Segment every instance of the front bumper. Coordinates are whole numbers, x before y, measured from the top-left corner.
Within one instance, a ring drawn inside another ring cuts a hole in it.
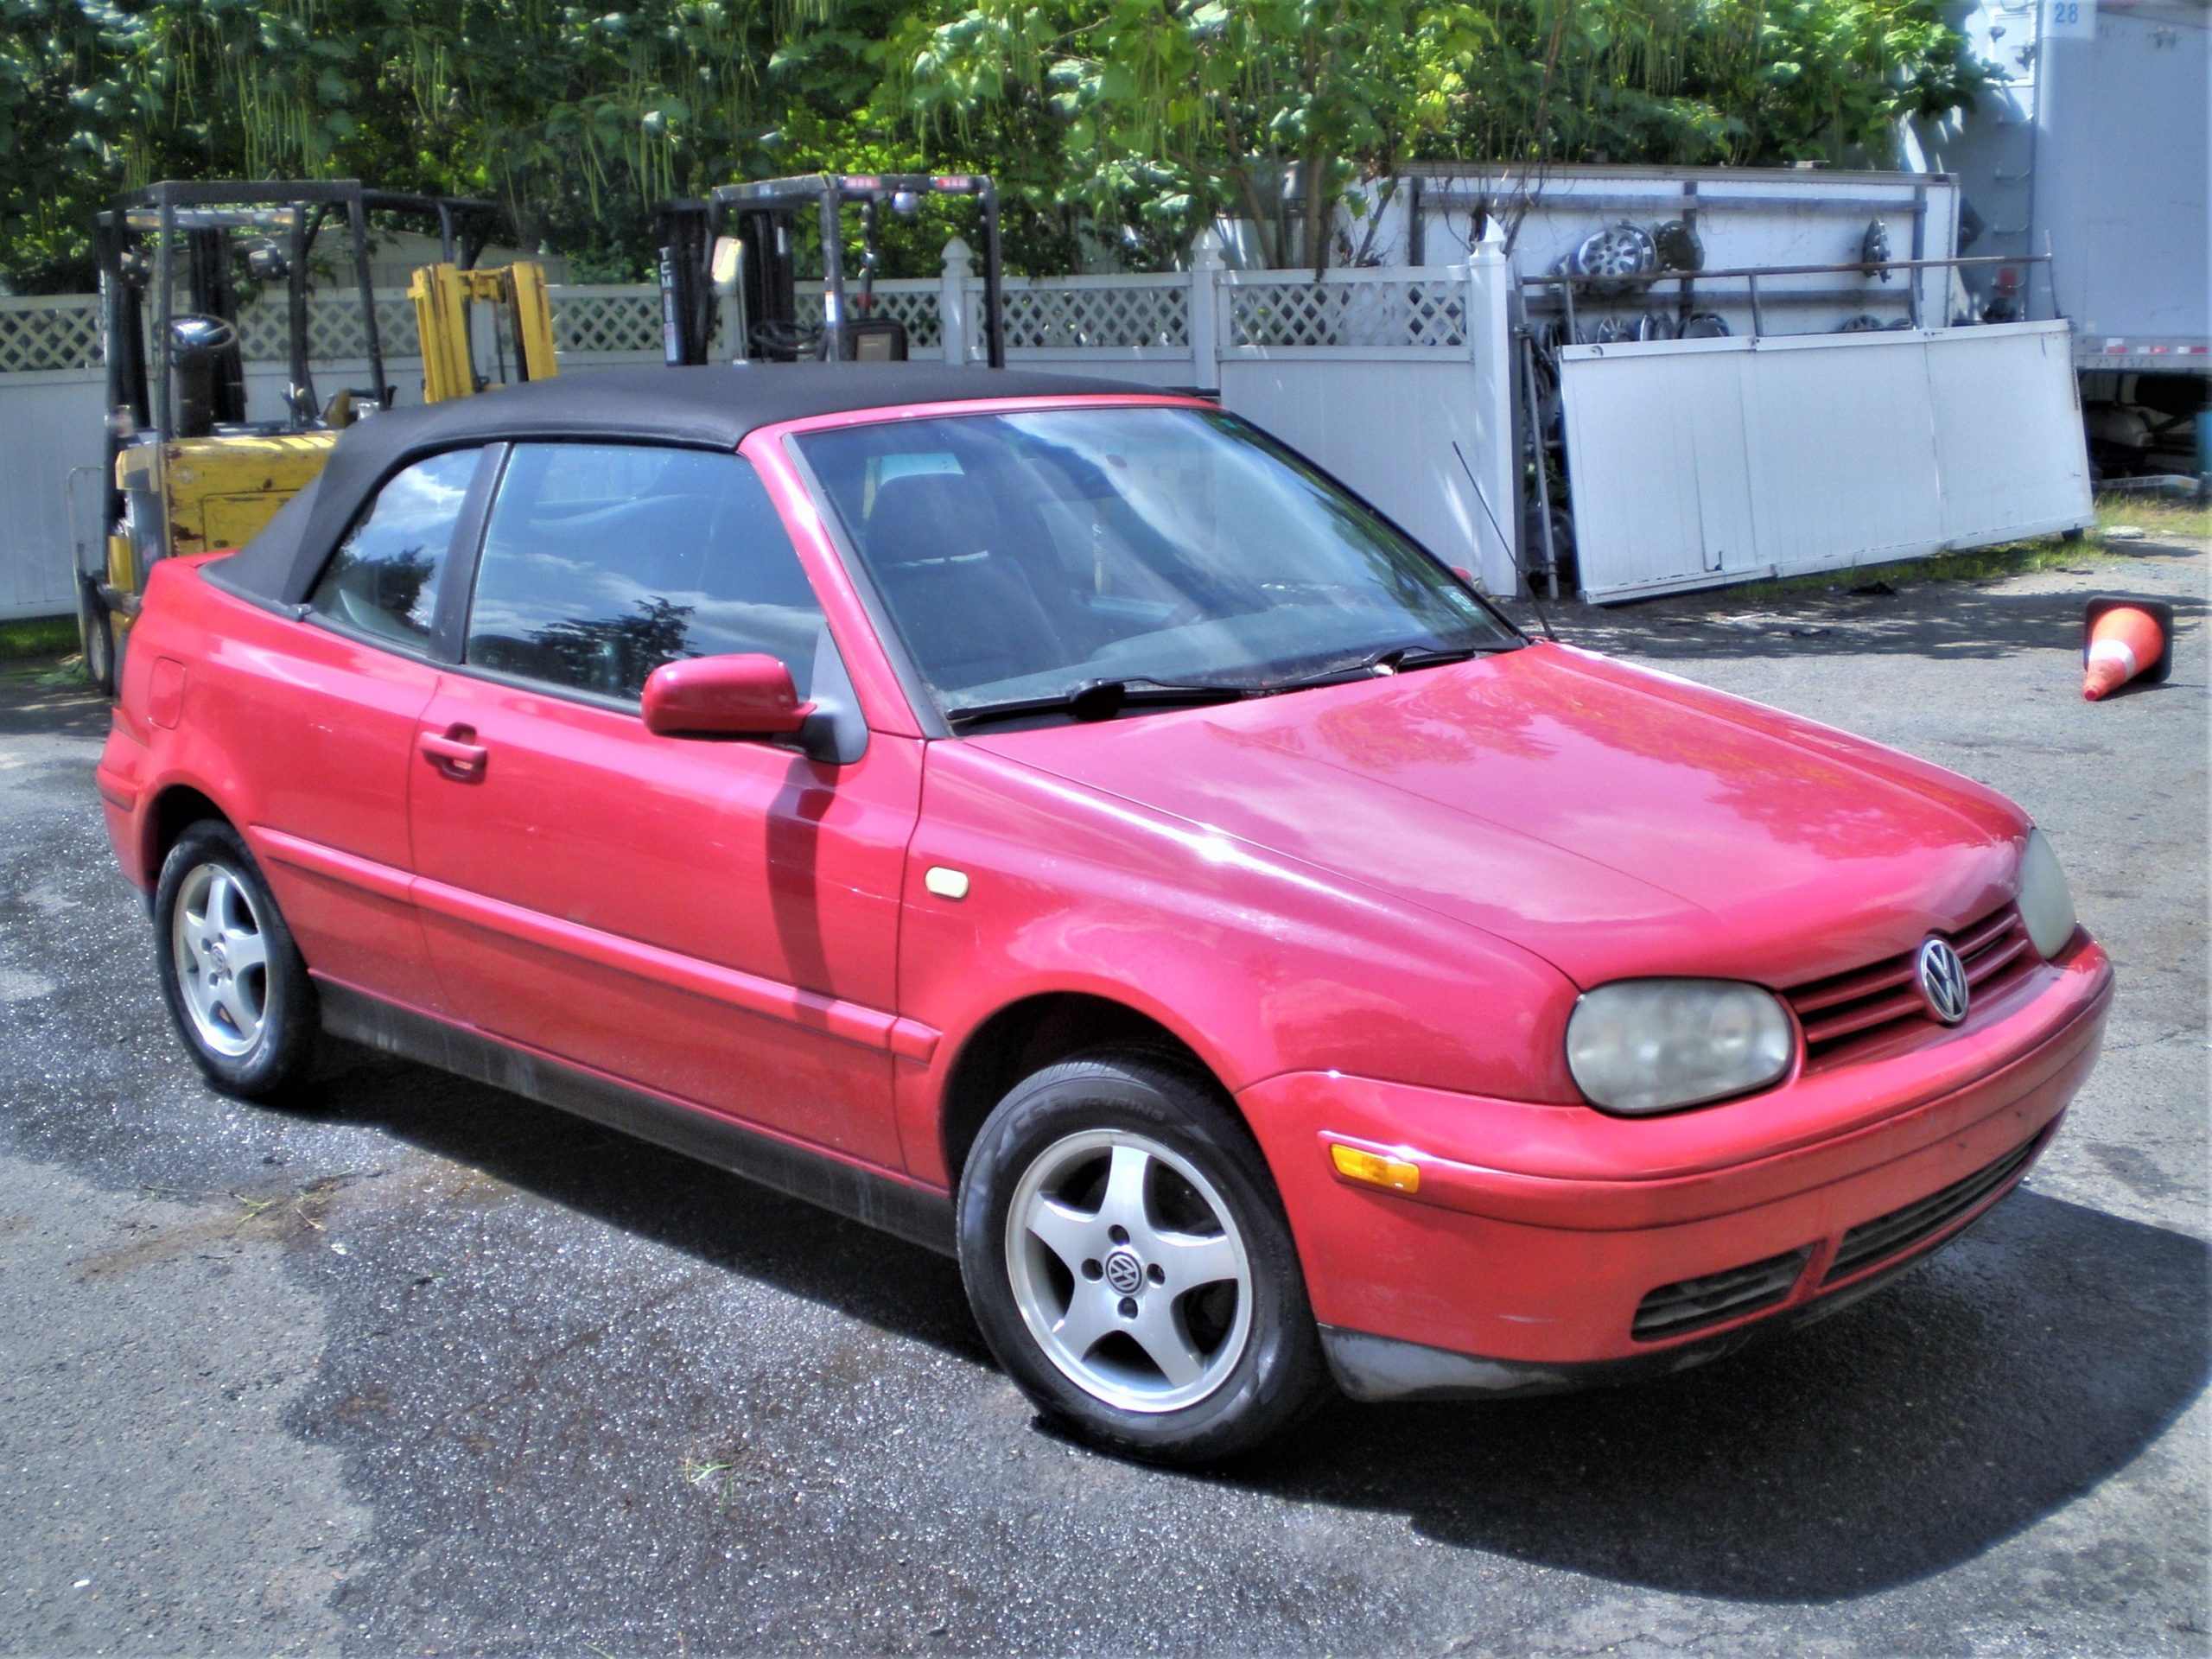
[[[1841,1307],[1954,1237],[2020,1181],[2096,1058],[2113,979],[2104,952],[2080,934],[2064,953],[1968,1022],[1906,1055],[1803,1076],[1748,1100],[1651,1119],[1616,1119],[1585,1108],[1497,1101],[1323,1073],[1290,1073],[1239,1095],[1281,1190],[1330,1358],[1342,1385],[1357,1398],[1532,1392],[1702,1362],[1768,1330]],[[1650,1300],[1761,1262],[1772,1265],[1772,1288],[1753,1306],[1638,1335],[1638,1312]],[[1336,1141],[1386,1152],[1421,1168],[1417,1196],[1355,1185],[1337,1175],[1328,1149]],[[1900,1230],[1888,1249],[1877,1227],[1954,1188],[1967,1194],[1929,1227]]]

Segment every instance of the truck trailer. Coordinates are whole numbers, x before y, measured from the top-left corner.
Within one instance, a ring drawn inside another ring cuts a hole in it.
[[[2048,254],[2048,276],[2024,264],[1979,265],[1961,272],[1975,315],[1993,320],[2062,316],[2070,321],[2092,462],[2101,475],[2212,473],[2203,410],[2212,397],[2212,225],[2208,222],[2208,86],[2212,86],[2206,0],[1971,0],[1951,16],[1993,83],[1971,110],[1916,126],[1907,137],[1912,163],[1956,177],[1962,191],[1961,251],[2017,257]]]

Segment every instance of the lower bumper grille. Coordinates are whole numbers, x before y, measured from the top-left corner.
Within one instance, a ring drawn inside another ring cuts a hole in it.
[[[1632,1321],[1631,1334],[1636,1340],[1654,1341],[1678,1336],[1777,1305],[1787,1298],[1813,1252],[1808,1248],[1715,1274],[1661,1287],[1643,1298]]]
[[[2039,1135],[1973,1174],[1921,1200],[1856,1227],[1847,1232],[1822,1283],[1830,1284],[1912,1248],[1951,1224],[2001,1187],[2029,1162],[2042,1138]]]

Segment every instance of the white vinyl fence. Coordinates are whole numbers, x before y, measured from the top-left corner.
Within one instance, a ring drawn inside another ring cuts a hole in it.
[[[0,620],[66,613],[74,607],[73,550],[79,543],[96,550],[102,531],[101,441],[105,384],[95,296],[0,297]],[[658,290],[626,286],[556,289],[555,322],[564,366],[575,371],[609,364],[658,361],[661,352]],[[320,395],[369,382],[365,332],[352,295],[318,296],[309,305],[310,358]],[[282,417],[286,350],[281,304],[248,308],[241,316],[250,416],[270,420]],[[402,389],[420,385],[421,361],[412,307],[404,294],[384,293],[378,298],[378,325],[389,379]]]
[[[1324,272],[1228,271],[1210,236],[1194,250],[1189,271],[1155,275],[1006,279],[1004,325],[1009,365],[1101,376],[1146,386],[1202,390],[1307,453],[1452,563],[1470,569],[1492,593],[1516,591],[1517,511],[1512,437],[1509,276],[1498,243],[1479,244],[1466,264]],[[0,619],[62,613],[72,607],[72,537],[97,537],[103,388],[96,302],[91,296],[0,299]],[[661,360],[661,307],[655,287],[557,285],[550,291],[563,372]],[[878,283],[875,309],[906,324],[911,356],[980,364],[982,284],[968,247],[953,240],[940,277]],[[351,296],[331,294],[310,306],[310,353],[320,395],[367,381],[365,331]],[[280,413],[284,350],[281,310],[273,307],[242,319],[247,358],[272,366],[248,373],[249,412],[274,419]],[[407,397],[422,372],[412,308],[402,293],[379,294],[377,321],[389,379]]]

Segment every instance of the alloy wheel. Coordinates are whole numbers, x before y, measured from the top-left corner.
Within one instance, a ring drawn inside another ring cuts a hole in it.
[[[1230,1208],[1214,1185],[1189,1161],[1148,1136],[1122,1129],[1099,1129],[1068,1135],[1049,1146],[1028,1166],[1014,1192],[1007,1218],[1006,1260],[1015,1305],[1032,1337],[1056,1368],[1095,1399],[1122,1410],[1153,1414],[1179,1410],[1209,1397],[1233,1371],[1250,1338],[1253,1294],[1250,1259]]]
[[[234,1058],[249,1053],[261,1039],[269,1012],[268,948],[261,921],[245,883],[223,864],[210,861],[194,867],[177,889],[171,932],[178,984],[196,1036],[211,1052]]]

